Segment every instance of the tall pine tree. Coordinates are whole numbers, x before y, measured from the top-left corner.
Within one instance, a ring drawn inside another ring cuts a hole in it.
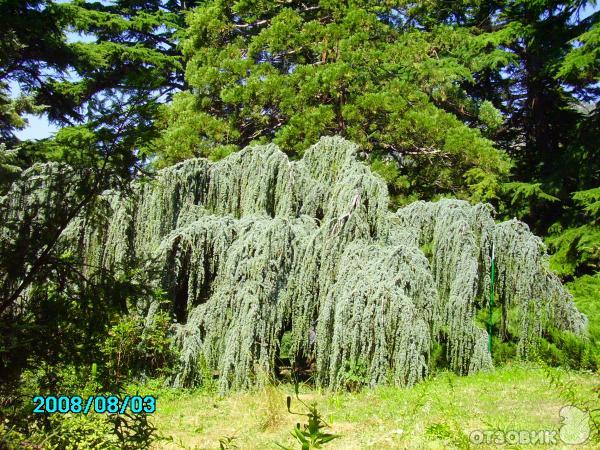
[[[189,15],[183,55],[188,59],[186,78],[191,88],[177,96],[164,114],[165,130],[157,145],[163,165],[201,154],[216,158],[254,142],[274,141],[290,154],[299,155],[322,135],[338,134],[359,143],[369,156],[374,169],[384,175],[393,191],[405,199],[448,194],[480,200],[493,199],[508,168],[507,159],[480,132],[499,125],[498,111],[489,104],[469,97],[461,85],[474,82],[473,74],[504,60],[504,52],[489,44],[492,37],[478,35],[465,28],[441,25],[426,31],[409,22],[400,10],[384,2],[285,2],[209,1],[202,4]]]
[[[594,187],[600,183],[600,157],[597,151],[597,140],[600,135],[598,104],[600,91],[598,87],[599,12],[594,12],[595,1],[549,1],[469,1],[451,5],[441,1],[409,3],[405,11],[408,17],[428,30],[434,28],[440,23],[472,29],[477,33],[502,36],[501,45],[507,56],[507,63],[475,74],[478,83],[463,86],[471,95],[482,100],[491,101],[506,117],[505,124],[489,136],[510,154],[515,163],[513,174],[515,181],[507,186],[515,207],[511,213],[522,212],[539,233],[545,233],[549,225],[563,217],[573,205],[571,197],[573,192]]]

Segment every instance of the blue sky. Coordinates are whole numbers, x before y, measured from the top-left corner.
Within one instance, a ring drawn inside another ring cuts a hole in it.
[[[15,133],[19,139],[23,140],[32,139],[41,139],[49,137],[58,130],[58,127],[53,124],[49,123],[45,115],[40,116],[28,115],[26,117],[29,123],[28,127]],[[588,4],[582,12],[582,17],[586,17],[600,9],[600,4],[593,2],[597,5]],[[91,41],[92,39],[73,33],[68,33],[69,40],[73,42],[78,41]],[[67,0],[58,0],[59,4]],[[15,90],[13,90],[13,94],[15,94]]]
[[[15,134],[20,140],[37,139],[41,139],[49,137],[58,130],[57,126],[50,123],[45,115],[38,116],[34,115],[25,115],[28,122],[28,127],[22,130],[15,132]],[[93,37],[89,37],[84,35],[68,32],[67,37],[70,42],[89,42],[93,41]],[[11,92],[13,96],[17,95],[20,91],[17,84],[11,83]],[[64,0],[57,2],[59,3],[64,2]]]
[[[28,127],[22,130],[15,132],[15,134],[20,140],[41,139],[49,137],[59,130],[56,125],[50,123],[45,115],[38,116],[34,115],[25,115],[28,122]],[[81,34],[68,32],[67,37],[70,42],[89,42],[93,41],[93,37],[89,37]],[[13,96],[18,95],[20,91],[17,85],[11,83],[11,92]],[[56,3],[65,3],[69,0],[56,0]]]

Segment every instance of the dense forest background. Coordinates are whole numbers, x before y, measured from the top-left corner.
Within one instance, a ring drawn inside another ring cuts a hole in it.
[[[139,282],[140,267],[126,267],[126,275],[106,272],[88,281],[75,255],[61,252],[57,243],[64,230],[82,212],[92,215],[94,202],[107,189],[129,190],[132,181],[153,177],[157,170],[200,155],[216,161],[251,144],[274,142],[294,160],[322,136],[339,135],[360,145],[362,159],[388,183],[393,208],[416,201],[449,197],[492,204],[499,219],[517,217],[546,240],[553,268],[575,295],[579,308],[589,316],[593,343],[600,339],[600,274],[600,14],[595,1],[375,1],[145,0],[99,1],[0,0],[0,196],[5,195],[23,171],[43,161],[71,165],[73,175],[65,178],[60,209],[41,205],[18,222],[4,224],[0,244],[0,362],[4,415],[16,411],[22,384],[49,392],[67,384],[89,386],[89,377],[116,391],[127,377],[166,375],[173,359],[167,336],[170,318],[166,315],[145,331],[131,307],[138,299],[163,296]],[[596,370],[598,364],[584,343],[569,341],[564,351],[553,345],[572,338],[546,335],[548,346],[543,358],[553,364]],[[21,141],[14,133],[26,127],[28,115],[41,115],[60,128],[51,138]],[[136,428],[131,422],[115,426]]]

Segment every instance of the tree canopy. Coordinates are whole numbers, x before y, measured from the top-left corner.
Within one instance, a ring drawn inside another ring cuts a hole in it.
[[[186,76],[191,89],[176,96],[172,105],[165,112],[166,128],[158,143],[164,164],[197,155],[219,157],[252,142],[274,141],[286,152],[296,156],[319,136],[337,134],[359,143],[372,160],[376,169],[387,177],[394,189],[405,196],[424,197],[451,193],[458,196],[489,199],[496,195],[499,183],[509,171],[508,159],[485,136],[485,129],[498,127],[502,119],[491,103],[468,98],[462,85],[475,82],[473,74],[506,62],[506,55],[498,47],[502,36],[478,35],[465,28],[442,26],[427,31],[411,26],[401,10],[381,2],[361,2],[349,4],[330,2],[249,3],[245,2],[207,2],[190,13],[183,49],[188,62]]]

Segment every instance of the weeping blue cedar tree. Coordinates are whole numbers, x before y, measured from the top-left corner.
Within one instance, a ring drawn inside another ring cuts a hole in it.
[[[587,322],[550,268],[543,243],[524,223],[514,220],[496,224],[491,206],[447,199],[436,202],[415,202],[393,213],[388,210],[389,197],[385,182],[356,159],[359,147],[340,138],[323,138],[294,163],[274,145],[251,146],[214,164],[204,159],[191,159],[161,171],[155,181],[136,184],[131,193],[107,192],[98,200],[104,204],[103,220],[93,223],[80,216],[62,235],[62,243],[81,256],[87,276],[102,268],[118,272],[132,261],[143,261],[148,272],[156,273],[145,284],[165,291],[178,322],[175,344],[180,353],[173,383],[184,386],[196,383],[201,365],[219,372],[221,389],[247,387],[261,382],[260,374],[273,374],[279,343],[286,332],[292,335],[289,352],[293,358],[315,357],[317,384],[341,388],[345,383],[345,368],[354,362],[366,364],[369,384],[393,383],[411,386],[429,373],[431,350],[437,342],[445,345],[450,368],[462,375],[492,368],[487,331],[476,322],[477,312],[485,309],[489,289],[490,247],[495,244],[498,270],[497,304],[501,306],[503,323],[516,333],[518,355],[525,359],[536,349],[541,336],[549,327],[585,336]],[[23,214],[35,199],[56,200],[33,173],[24,173],[18,189],[8,195],[13,215]],[[151,318],[160,308],[159,303],[144,299],[136,306]],[[22,190],[33,183],[33,193]]]

